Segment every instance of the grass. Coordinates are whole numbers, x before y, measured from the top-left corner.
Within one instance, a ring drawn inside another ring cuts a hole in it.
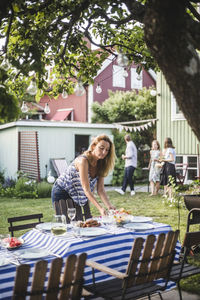
[[[180,240],[182,243],[186,229],[188,210],[181,208],[178,212],[178,209],[174,207],[170,207],[163,203],[161,194],[150,198],[147,193],[141,192],[137,192],[134,197],[130,197],[130,193],[126,193],[123,197],[112,190],[107,193],[111,202],[115,205],[117,209],[124,208],[131,211],[132,215],[138,216],[140,215],[152,217],[154,221],[163,223],[170,224],[173,230],[180,229]],[[51,222],[54,212],[50,198],[32,199],[0,198],[0,233],[8,233],[8,227],[7,218],[10,217],[36,213],[43,213],[44,218],[43,219],[44,222]],[[182,287],[183,289],[200,295],[200,276],[197,275],[181,282]],[[91,209],[93,216],[98,216],[99,214],[97,209],[91,204]],[[200,230],[198,225],[193,226],[194,230]],[[16,236],[20,235],[24,232],[16,232]]]

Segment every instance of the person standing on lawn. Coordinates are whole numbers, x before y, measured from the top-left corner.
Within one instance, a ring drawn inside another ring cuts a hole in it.
[[[158,167],[158,163],[160,158],[160,145],[158,141],[157,140],[153,140],[152,143],[152,147],[150,153],[150,159],[148,169],[149,167],[149,180],[151,189],[151,193],[150,196],[153,196],[158,194],[158,192],[160,185],[160,177],[161,167]]]
[[[171,200],[172,196],[172,189],[171,187],[170,176],[176,185],[176,168],[175,170],[176,154],[175,148],[173,145],[172,139],[168,137],[167,137],[164,142],[164,149],[162,153],[163,157],[163,158],[159,160],[162,162],[164,162],[164,164],[161,170],[161,176],[160,185],[163,185],[164,187],[164,196],[166,197],[168,196]]]
[[[116,189],[114,190],[122,195],[124,195],[125,192],[128,185],[129,183],[131,193],[131,197],[135,195],[134,186],[134,179],[133,181],[134,172],[137,166],[137,149],[134,143],[131,139],[131,136],[127,134],[124,138],[126,143],[126,149],[125,154],[122,155],[122,159],[125,160],[125,168],[123,181],[122,188],[120,189]]]

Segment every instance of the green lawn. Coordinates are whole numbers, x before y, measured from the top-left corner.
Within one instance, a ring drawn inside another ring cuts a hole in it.
[[[171,225],[172,229],[176,230],[179,226],[180,232],[180,241],[182,242],[186,229],[188,211],[184,208],[181,208],[178,213],[178,209],[174,207],[170,207],[163,203],[161,195],[149,197],[147,193],[141,192],[137,192],[134,197],[130,197],[130,193],[126,193],[124,196],[118,195],[116,192],[112,191],[107,193],[111,201],[118,209],[123,207],[131,211],[132,215],[141,215],[145,216],[152,217],[154,221],[169,224]],[[8,227],[7,218],[10,217],[23,215],[27,214],[38,213],[43,213],[43,221],[51,221],[54,211],[52,207],[51,200],[50,198],[36,199],[24,199],[4,198],[0,198],[0,233],[8,233]],[[183,281],[183,288],[189,291],[200,294],[200,276],[195,276],[197,277],[192,277],[186,281]],[[91,206],[91,209],[93,216],[97,216],[99,211],[93,206]],[[17,236],[21,235],[23,232],[18,232]],[[180,214],[180,227],[179,224],[179,212]],[[200,230],[197,225],[195,229]]]

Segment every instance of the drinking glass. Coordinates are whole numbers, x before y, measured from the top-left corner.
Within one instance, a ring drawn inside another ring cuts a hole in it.
[[[6,248],[9,246],[10,240],[10,234],[1,234],[0,237],[0,243],[1,247]]]
[[[74,208],[68,208],[68,216],[70,220],[71,225],[72,227],[72,221],[74,220],[76,213],[76,209]]]
[[[116,211],[114,209],[110,209],[108,213],[109,221],[110,219],[109,224],[109,226],[112,233],[115,234],[116,230],[116,218],[115,220]]]
[[[61,235],[65,234],[67,230],[66,221],[66,217],[63,215],[54,215],[53,218],[51,228],[51,232],[55,235]]]

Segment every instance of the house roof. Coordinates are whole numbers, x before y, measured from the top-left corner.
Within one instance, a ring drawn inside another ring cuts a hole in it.
[[[51,119],[53,121],[63,121],[67,119],[68,115],[70,115],[73,110],[73,108],[71,109],[61,109],[57,110],[57,111],[53,116]]]
[[[106,58],[102,64],[100,69],[98,71],[96,77],[95,75],[95,79],[102,71],[103,73],[103,70],[107,68],[107,66],[113,63],[113,62],[116,58],[112,53],[110,56]],[[156,81],[157,77],[157,75],[154,70],[150,69],[146,72],[149,73],[152,78]]]
[[[14,127],[54,127],[79,128],[89,128],[108,129],[112,129],[116,128],[114,124],[110,124],[90,123],[83,122],[69,121],[62,121],[34,120],[19,120],[17,121],[8,123],[1,125],[0,126],[0,130],[1,130]]]

